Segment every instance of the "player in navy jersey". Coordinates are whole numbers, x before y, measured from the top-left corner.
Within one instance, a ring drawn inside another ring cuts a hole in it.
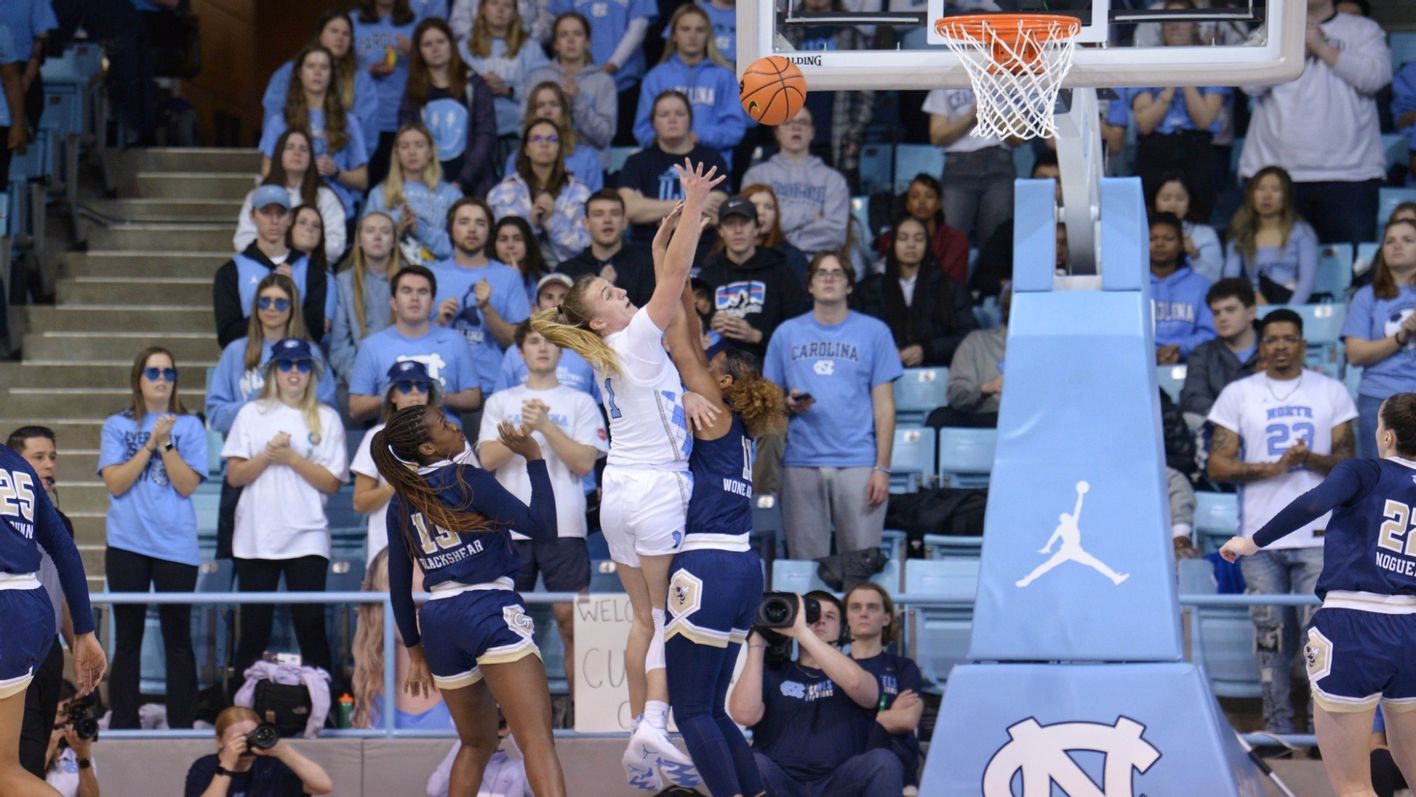
[[[0,614],[3,624],[0,634],[0,794],[16,797],[52,795],[54,790],[22,768],[19,759],[19,742],[26,692],[37,668],[45,660],[57,634],[51,600],[38,580],[41,546],[54,561],[69,609],[75,635],[75,674],[81,696],[92,691],[101,679],[107,664],[103,649],[96,640],[84,568],[77,549],[35,471],[20,455],[7,447],[0,447]]]
[[[750,746],[726,712],[725,702],[739,650],[755,619],[763,588],[761,560],[748,544],[752,525],[752,481],[754,438],[765,432],[785,432],[785,408],[781,389],[762,379],[756,356],[738,349],[716,355],[710,365],[703,349],[691,286],[683,289],[683,309],[670,326],[667,338],[674,362],[687,389],[710,400],[721,412],[709,425],[694,432],[695,441],[689,462],[694,484],[687,512],[685,540],[671,567],[665,649],[670,702],[698,772],[713,797],[761,794],[765,788]]]
[[[416,406],[396,411],[370,444],[379,474],[396,490],[387,512],[390,592],[396,622],[411,658],[403,687],[415,695],[427,695],[436,685],[451,713],[462,744],[451,769],[451,794],[475,795],[487,762],[498,747],[498,703],[523,754],[530,783],[536,795],[562,797],[567,792],[552,737],[550,695],[531,620],[512,583],[521,565],[510,534],[513,529],[539,542],[556,540],[558,527],[553,490],[541,450],[528,429],[503,422],[498,428],[500,443],[525,458],[532,491],[529,508],[498,483],[492,473],[458,461],[466,448],[465,434],[435,407]],[[422,570],[431,599],[416,613],[411,590],[414,559]]]
[[[1416,392],[1391,395],[1380,407],[1375,441],[1382,460],[1349,460],[1339,463],[1321,484],[1293,501],[1251,537],[1235,536],[1219,551],[1228,562],[1253,553],[1331,511],[1332,515],[1324,536],[1324,564],[1315,592],[1323,601],[1308,630],[1304,653],[1313,696],[1316,732],[1329,780],[1338,795],[1372,794],[1369,739],[1375,709],[1380,702],[1388,724],[1392,755],[1410,779],[1416,773],[1416,660],[1410,652],[1416,647],[1416,523],[1416,398]]]

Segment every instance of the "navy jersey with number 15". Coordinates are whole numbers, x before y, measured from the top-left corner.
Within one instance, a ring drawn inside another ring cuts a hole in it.
[[[1416,462],[1395,458],[1380,460],[1349,460],[1339,463],[1323,483],[1294,501],[1253,536],[1254,542],[1262,547],[1328,511],[1334,512],[1324,535],[1324,569],[1315,589],[1318,596],[1323,597],[1330,591],[1361,592],[1379,595],[1416,595]]]

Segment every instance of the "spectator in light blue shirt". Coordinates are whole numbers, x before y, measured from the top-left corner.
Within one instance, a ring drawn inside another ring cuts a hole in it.
[[[343,107],[357,119],[366,144],[377,141],[377,130],[373,127],[378,104],[378,99],[373,76],[359,65],[353,46],[353,24],[348,12],[331,10],[322,15],[316,26],[315,44],[328,50],[333,58],[334,73]],[[283,113],[294,65],[293,60],[283,64],[272,74],[262,99],[263,112],[266,117]]]
[[[1416,390],[1416,342],[1411,338],[1416,329],[1416,222],[1403,219],[1388,223],[1381,249],[1375,259],[1372,283],[1358,290],[1350,303],[1342,332],[1349,365],[1363,367],[1357,398],[1359,429],[1357,440],[1359,458],[1376,458],[1375,435],[1378,410],[1383,400],[1396,393]]]
[[[398,128],[398,114],[406,86],[413,34],[418,18],[406,0],[361,0],[358,13],[353,16],[355,48],[359,68],[373,77],[377,100],[371,120],[364,120],[370,161],[368,179],[370,184],[381,182],[387,174],[395,133]]]
[[[1151,298],[1154,317],[1158,364],[1172,364],[1186,361],[1193,349],[1216,336],[1210,309],[1206,300],[1211,283],[1191,269],[1183,250],[1183,228],[1179,219],[1170,213],[1158,213],[1152,217],[1149,227]]]
[[[625,0],[621,2],[606,2],[602,0],[550,0],[550,12],[556,16],[573,10],[589,20],[591,60],[614,78],[616,87],[623,98],[644,76],[646,66],[643,43],[649,23],[659,15],[655,0]]]
[[[1259,170],[1245,186],[1243,203],[1230,222],[1223,277],[1244,277],[1250,280],[1264,304],[1302,304],[1309,301],[1316,278],[1319,239],[1312,227],[1297,214],[1292,179],[1282,167],[1270,166]]]
[[[396,136],[395,151],[387,179],[373,188],[368,197],[368,212],[385,212],[395,221],[405,259],[411,264],[429,265],[450,255],[452,250],[445,225],[448,211],[462,196],[459,190],[444,180],[440,164],[436,156],[436,145],[430,132],[418,122],[403,125]]]
[[[378,415],[388,387],[386,373],[395,362],[411,359],[423,363],[431,376],[439,381],[440,406],[449,408],[448,418],[457,423],[459,412],[473,412],[480,408],[482,401],[479,377],[468,346],[462,336],[452,330],[433,325],[430,319],[438,285],[433,272],[422,266],[407,266],[390,279],[391,303],[395,324],[364,339],[357,353],[349,384],[349,413],[352,420],[361,421]]]
[[[459,200],[448,213],[448,233],[453,243],[452,257],[438,263],[433,271],[438,281],[434,302],[435,323],[460,335],[469,349],[483,395],[489,395],[500,366],[503,350],[513,342],[515,326],[529,317],[529,304],[516,269],[489,257],[491,211],[483,200],[468,197]]]
[[[853,268],[833,253],[820,253],[808,265],[808,291],[814,299],[813,311],[782,323],[772,335],[764,362],[764,376],[786,390],[790,418],[783,461],[782,504],[789,557],[796,559],[820,558],[831,554],[830,530],[834,524],[838,534],[836,551],[845,552],[879,546],[882,535],[895,421],[893,383],[903,372],[890,330],[882,321],[848,310],[847,299],[855,283]]]
[[[9,166],[13,151],[25,145],[28,137],[27,126],[23,123],[25,115],[22,98],[21,77],[22,65],[18,60],[11,33],[7,26],[0,24],[0,92],[4,93],[0,101],[0,132],[4,137],[0,144],[0,185],[9,186]],[[0,320],[4,320],[4,311],[0,307]]]
[[[204,480],[209,467],[206,432],[198,416],[187,413],[178,394],[178,370],[170,351],[152,346],[135,357],[130,379],[132,406],[106,419],[102,428],[98,472],[109,494],[105,567],[111,590],[123,592],[171,591],[190,592],[195,588],[200,559],[195,508],[191,496]],[[113,729],[139,727],[141,652],[147,605],[133,604],[114,607],[115,647],[110,684]],[[191,727],[197,696],[196,668],[191,636],[190,606],[167,603],[159,607],[166,666],[169,721],[175,727]]]

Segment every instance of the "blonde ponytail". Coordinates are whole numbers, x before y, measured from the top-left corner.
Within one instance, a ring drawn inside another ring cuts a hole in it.
[[[571,324],[560,310],[550,309],[533,314],[530,320],[532,329],[560,348],[572,350],[583,357],[598,373],[616,376],[620,375],[617,355],[600,335],[584,326]]]

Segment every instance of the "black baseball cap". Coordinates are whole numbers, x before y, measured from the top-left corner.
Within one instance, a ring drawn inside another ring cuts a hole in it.
[[[740,216],[757,224],[758,218],[755,206],[749,198],[739,195],[729,199],[722,204],[719,210],[719,218],[720,222],[731,216]]]

